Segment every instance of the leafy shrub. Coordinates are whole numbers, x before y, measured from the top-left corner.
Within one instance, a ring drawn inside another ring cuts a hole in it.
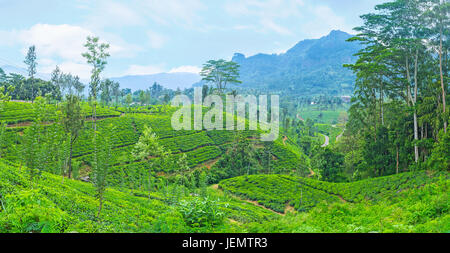
[[[224,223],[225,213],[221,210],[220,205],[218,200],[214,200],[209,197],[199,198],[201,197],[197,197],[187,200],[183,200],[179,203],[178,207],[178,211],[182,214],[183,218],[187,225],[191,227],[213,227],[221,225]]]

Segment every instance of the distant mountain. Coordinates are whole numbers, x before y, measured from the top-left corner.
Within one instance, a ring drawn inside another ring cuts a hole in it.
[[[122,89],[125,88],[129,88],[134,91],[139,90],[144,90],[148,88],[156,82],[163,86],[163,87],[175,90],[178,88],[182,89],[187,88],[191,88],[194,83],[198,82],[202,79],[198,74],[190,73],[158,73],[160,74],[144,75],[140,75],[126,76],[114,78],[109,79],[119,82]]]
[[[190,73],[181,73],[161,73],[149,75],[134,75],[118,77],[110,78],[111,80],[118,81],[122,89],[125,88],[129,88],[134,91],[139,90],[144,90],[148,88],[156,82],[163,86],[163,87],[175,90],[178,88],[182,89],[187,88],[191,88],[194,83],[198,82],[202,79],[198,74]],[[26,77],[28,76],[28,71],[24,68],[16,67],[9,65],[3,65],[5,66],[0,66],[6,74],[13,73],[20,74]],[[51,79],[51,74],[45,73],[37,73],[36,77],[47,81]],[[89,83],[89,80],[84,80],[83,78],[82,83]]]
[[[353,63],[357,59],[353,55],[359,51],[362,46],[357,43],[346,42],[352,35],[341,31],[333,30],[330,34],[319,39],[313,39],[301,41],[285,53],[281,54],[258,54],[250,57],[246,57],[242,54],[236,53],[231,60],[241,65],[240,72],[243,87],[252,88],[274,90],[284,90],[296,94],[348,94],[352,93],[354,79],[354,75],[350,70],[343,68],[342,64]]]
[[[0,68],[7,74],[13,73],[18,74],[19,74],[26,77],[28,76],[28,72],[27,69],[19,67],[17,67],[9,65],[0,66]],[[39,78],[47,81],[51,79],[51,75],[50,74],[42,73],[37,73],[35,78]]]

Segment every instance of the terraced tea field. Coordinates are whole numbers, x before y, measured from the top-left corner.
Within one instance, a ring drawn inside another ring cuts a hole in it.
[[[7,102],[4,109],[0,114],[0,121],[5,122],[9,124],[15,124],[34,121],[36,117],[35,113],[33,109],[33,104],[29,103],[21,102]],[[99,106],[97,109],[97,118],[116,117],[121,115],[121,112],[112,108],[108,107]],[[54,104],[50,104],[45,106],[49,107],[48,108],[50,117],[49,120],[52,121],[56,120],[56,107]],[[92,113],[92,107],[87,104],[88,103],[83,103],[82,108],[83,112],[86,117],[91,117]]]
[[[0,233],[5,231],[26,233],[33,232],[78,232],[85,233],[108,232],[193,232],[201,230],[187,226],[176,206],[168,204],[163,193],[157,192],[148,193],[134,190],[125,192],[116,190],[112,188],[107,189],[105,195],[105,201],[102,212],[103,221],[98,221],[97,217],[98,205],[95,188],[92,184],[74,180],[63,179],[59,176],[44,172],[37,180],[30,181],[27,173],[19,169],[18,165],[0,159]],[[226,197],[222,194],[213,193],[218,202],[221,212],[226,214],[225,224],[215,231],[238,229],[236,222],[243,223],[270,219],[274,214],[262,208],[231,198]],[[193,198],[188,196],[181,196],[180,198],[186,199]]]
[[[262,205],[273,210],[281,213],[285,212],[286,206],[291,206],[298,210],[307,210],[324,201],[328,203],[341,202],[350,202],[354,203],[366,201],[374,201],[387,200],[406,190],[420,187],[437,181],[441,178],[448,180],[449,176],[448,172],[441,172],[429,173],[425,171],[412,172],[389,176],[363,180],[350,183],[331,183],[302,177],[283,175],[256,175],[244,176],[228,179],[223,181],[219,184],[219,188],[234,195],[257,202]]]
[[[110,181],[115,184],[126,185],[132,185],[148,171],[148,164],[137,160],[131,154],[134,147],[146,126],[151,127],[158,137],[162,145],[177,156],[186,155],[188,164],[191,171],[206,165],[210,167],[227,149],[228,145],[235,140],[236,131],[224,131],[188,130],[174,131],[171,126],[171,118],[174,108],[169,108],[165,111],[144,108],[129,110],[99,107],[98,114],[104,118],[98,119],[97,130],[101,132],[108,129],[113,131],[111,138],[113,149],[114,165],[111,169]],[[10,115],[6,122],[21,122],[26,124],[8,128],[7,135],[8,143],[18,145],[4,145],[4,157],[11,161],[20,161],[18,151],[22,142],[23,131],[30,125],[34,112],[31,103],[8,102],[4,115]],[[271,163],[271,169],[273,173],[286,173],[299,168],[302,164],[306,164],[308,160],[293,143],[284,142],[280,139],[271,144],[273,159]],[[79,175],[88,175],[90,170],[93,150],[92,138],[94,133],[92,121],[87,121],[84,129],[73,146],[73,156],[80,166]],[[258,147],[262,147],[259,140],[261,131],[244,130],[242,134]],[[166,168],[152,171],[156,176],[167,175],[187,172],[174,168]],[[85,103],[83,107],[86,117],[90,115],[89,106]],[[50,122],[43,127],[48,128],[54,123]],[[55,108],[52,104],[49,108]]]

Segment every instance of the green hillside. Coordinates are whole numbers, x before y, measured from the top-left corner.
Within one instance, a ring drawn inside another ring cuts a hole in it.
[[[219,187],[225,191],[255,201],[275,211],[283,213],[287,204],[293,207],[297,210],[307,210],[321,202],[325,201],[330,203],[339,201],[355,203],[365,201],[376,201],[390,199],[396,194],[405,190],[422,186],[430,183],[437,182],[441,175],[444,179],[448,179],[448,173],[429,173],[422,171],[420,172],[402,173],[402,174],[363,180],[350,183],[331,183],[302,177],[282,175],[259,175],[243,176],[225,180],[220,183]]]
[[[0,115],[1,116],[0,120],[9,123],[7,124],[22,123],[27,122],[34,121],[36,117],[35,111],[32,103],[22,102],[9,102],[4,104],[5,105]],[[112,108],[108,107],[99,107],[97,110],[97,117],[101,118],[105,117],[109,117],[120,116],[121,112]],[[56,106],[52,104],[46,105],[47,109],[51,115],[49,118],[49,120],[53,121],[57,119],[56,115]],[[82,108],[83,112],[86,117],[92,116],[92,110],[91,106],[87,103],[83,103]]]
[[[325,182],[312,179],[292,176],[274,175],[265,175],[243,176],[222,181],[219,186],[223,191],[256,202],[281,214],[287,214],[269,222],[254,223],[249,225],[250,232],[344,232],[450,232],[449,195],[449,172],[435,173],[430,173],[423,171],[364,180],[351,183],[338,184]]]
[[[92,184],[69,179],[44,172],[34,180],[30,180],[28,170],[9,163],[0,159],[0,199],[1,203],[0,216],[0,232],[82,232],[86,233],[95,232],[159,232],[232,231],[240,229],[236,224],[240,223],[266,220],[275,214],[260,207],[228,197],[214,191],[207,195],[209,207],[216,213],[212,219],[220,220],[220,225],[214,226],[196,226],[189,223],[192,217],[183,212],[183,203],[192,204],[201,204],[204,198],[190,196],[188,189],[180,187],[168,190],[171,192],[154,191],[150,195],[146,192],[134,191],[121,191],[111,188],[106,189],[104,204],[101,217],[97,219],[98,207],[95,188]]]
[[[134,190],[120,191],[113,188],[107,188],[101,217],[97,218],[98,208],[95,187],[91,184],[65,178],[45,172],[31,181],[27,169],[0,159],[0,232],[203,232],[371,232],[448,232],[450,220],[448,194],[448,173],[436,173],[430,175],[424,172],[403,174],[394,176],[366,180],[349,184],[352,188],[362,190],[357,195],[362,197],[363,201],[348,202],[334,194],[332,189],[336,188],[338,193],[345,196],[346,185],[323,184],[319,181],[298,177],[275,175],[244,176],[227,180],[220,183],[221,190],[212,188],[199,191],[181,187],[162,188],[151,193]],[[294,209],[284,207],[286,202],[296,205]],[[279,212],[275,213],[264,206]],[[258,202],[249,202],[247,198]]]
[[[184,130],[178,131],[172,129],[171,122],[171,116],[176,108],[169,108],[165,111],[147,111],[143,110],[139,113],[135,113],[134,110],[120,112],[111,107],[99,110],[105,116],[97,121],[97,131],[101,133],[113,126],[114,133],[111,137],[114,161],[109,178],[111,184],[135,188],[143,174],[148,173],[148,164],[137,160],[131,155],[134,146],[139,139],[145,126],[150,126],[160,140],[161,144],[176,156],[186,155],[189,168],[189,171],[181,171],[177,168],[166,168],[162,170],[151,170],[155,176],[174,175],[213,166],[234,140],[237,131],[216,131],[196,130],[188,131]],[[287,173],[298,168],[302,165],[306,166],[308,159],[296,146],[282,141],[281,138],[270,145],[273,155],[270,170],[281,173]],[[73,151],[73,157],[78,166],[77,176],[89,176],[92,164],[92,156],[94,149],[92,138],[94,134],[92,121],[87,121],[82,132],[74,144]],[[24,120],[22,126],[11,126],[7,128],[5,136],[5,145],[0,145],[1,156],[13,162],[18,162],[22,159],[20,151],[23,147],[24,139],[23,134],[34,123],[29,119]],[[23,108],[31,108],[27,114],[32,115],[36,113],[30,103],[8,102],[2,115],[17,115],[8,119],[12,122],[19,122],[23,117],[19,114],[10,113],[10,109],[14,107]],[[256,149],[260,149],[263,144],[259,141],[260,131],[245,130],[239,132],[251,141]],[[65,135],[56,123],[48,122],[43,125],[41,132],[50,132],[55,131],[54,135]],[[50,160],[46,172],[60,173],[53,169],[59,166]],[[53,105],[49,105],[50,109],[50,118],[56,117]],[[91,114],[85,113],[86,117]]]
[[[257,233],[450,233],[450,131],[449,54],[450,0],[403,0],[369,1],[346,8],[350,1],[327,1],[320,5],[307,1],[247,1],[243,3],[197,0],[187,2],[159,1],[153,4],[125,5],[119,1],[92,5],[87,2],[55,6],[81,18],[67,16],[53,10],[43,15],[30,15],[38,5],[25,4],[4,8],[14,18],[11,24],[8,14],[0,33],[7,35],[6,42],[0,45],[0,71],[0,233],[189,233],[181,243],[153,240],[167,248],[208,248],[213,251],[217,245],[246,249],[259,247],[263,250],[290,243],[299,251],[304,245],[285,236],[251,236]],[[220,236],[222,240],[209,240],[204,233],[246,233],[251,235]],[[290,43],[308,35],[315,38],[305,38],[287,50]],[[246,52],[254,55],[238,53],[226,60],[227,52]],[[199,233],[202,239],[194,241],[192,233]],[[186,76],[197,77],[190,86]],[[341,242],[348,248],[355,247],[351,242]],[[339,30],[327,31],[331,23]],[[45,16],[51,23],[39,19]],[[168,72],[152,75],[148,72]],[[180,77],[175,86],[174,76]],[[354,34],[343,32],[352,29]]]

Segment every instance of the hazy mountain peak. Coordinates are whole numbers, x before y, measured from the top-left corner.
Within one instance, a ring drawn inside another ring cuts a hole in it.
[[[240,71],[244,87],[283,90],[288,88],[296,92],[322,94],[326,89],[332,93],[336,93],[351,94],[354,77],[351,71],[342,67],[343,64],[352,63],[355,59],[354,54],[362,47],[357,43],[352,43],[345,41],[353,35],[339,30],[333,30],[329,34],[318,39],[311,39],[303,40],[299,42],[284,54],[258,54],[248,57],[236,52],[232,60],[242,65]]]

